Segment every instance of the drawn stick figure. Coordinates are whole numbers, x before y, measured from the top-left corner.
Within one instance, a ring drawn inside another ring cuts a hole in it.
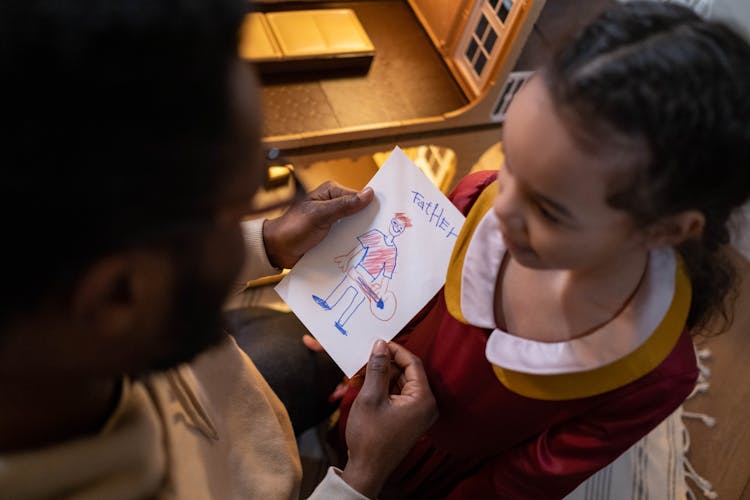
[[[357,237],[358,244],[345,254],[335,257],[334,261],[345,275],[325,299],[313,294],[312,299],[323,309],[332,310],[341,303],[347,304],[334,324],[340,334],[347,335],[345,326],[351,317],[365,300],[369,300],[374,315],[381,320],[388,320],[395,312],[396,301],[393,293],[387,291],[396,267],[397,253],[395,238],[402,234],[407,228],[412,226],[410,219],[403,213],[398,212],[390,221],[387,235],[377,229],[371,229]]]

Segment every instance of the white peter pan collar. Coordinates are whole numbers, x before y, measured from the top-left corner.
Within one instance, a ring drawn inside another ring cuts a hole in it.
[[[642,282],[632,299],[619,315],[595,331],[582,337],[562,342],[541,342],[514,336],[495,327],[493,304],[496,280],[506,249],[502,239],[497,218],[493,211],[489,210],[478,224],[466,251],[462,269],[460,299],[461,311],[466,321],[475,326],[493,329],[486,346],[486,357],[494,365],[517,372],[542,375],[564,374],[592,370],[612,363],[634,352],[651,336],[670,308],[675,291],[675,274],[677,259],[673,250],[667,247],[651,250],[648,266]]]

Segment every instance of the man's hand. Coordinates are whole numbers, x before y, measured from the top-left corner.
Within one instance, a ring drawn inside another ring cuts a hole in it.
[[[371,187],[359,192],[345,188],[329,180],[310,193],[305,201],[294,205],[283,215],[275,219],[267,220],[263,226],[263,235],[266,251],[270,261],[276,267],[290,268],[300,259],[303,254],[322,240],[328,233],[333,224],[342,218],[360,211],[372,201],[374,194]]]
[[[419,437],[430,427],[437,417],[437,406],[428,384],[427,378],[419,358],[400,345],[379,340],[375,345],[367,366],[365,381],[351,409],[346,430],[346,440],[349,450],[349,460],[341,476],[348,484],[366,496],[375,497],[392,471],[405,456]],[[388,392],[394,377],[397,381],[394,395]]]

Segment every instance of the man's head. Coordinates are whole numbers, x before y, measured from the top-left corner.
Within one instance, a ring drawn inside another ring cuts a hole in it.
[[[247,5],[240,0],[175,1],[127,0],[64,2],[21,0],[4,3],[0,10],[0,78],[3,88],[0,121],[1,161],[0,210],[3,220],[4,299],[0,308],[0,358],[11,373],[15,365],[5,359],[27,351],[37,357],[25,363],[41,369],[56,363],[65,370],[134,372],[167,366],[190,356],[209,343],[227,287],[242,261],[242,246],[238,225],[217,226],[211,218],[223,202],[253,194],[260,175],[252,162],[259,152],[254,83],[248,69],[236,57],[238,29]]]

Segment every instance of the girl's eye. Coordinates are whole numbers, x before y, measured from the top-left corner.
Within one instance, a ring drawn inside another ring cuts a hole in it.
[[[537,207],[541,215],[550,222],[554,224],[560,224],[561,220],[549,211],[542,205],[537,203]]]

